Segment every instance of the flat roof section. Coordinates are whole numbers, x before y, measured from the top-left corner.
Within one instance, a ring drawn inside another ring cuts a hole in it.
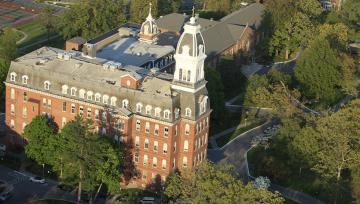
[[[162,46],[139,41],[137,38],[131,37],[126,37],[105,46],[97,52],[96,57],[106,59],[112,61],[119,62],[125,65],[141,66],[146,63],[150,61],[154,61],[175,51],[175,49],[171,46]]]

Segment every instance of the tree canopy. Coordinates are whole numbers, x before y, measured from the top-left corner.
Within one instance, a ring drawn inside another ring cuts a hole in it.
[[[205,71],[205,78],[208,82],[207,85],[207,89],[209,93],[209,95],[211,106],[213,110],[213,118],[218,121],[220,121],[225,118],[224,117],[224,111],[225,107],[224,106],[225,102],[224,95],[224,89],[221,77],[217,70],[213,68],[206,68]]]
[[[75,36],[80,36],[86,39],[92,38],[110,30],[117,27],[125,22],[124,9],[124,5],[122,0],[82,0],[74,5],[64,13],[59,21],[58,29],[65,39],[68,39]]]
[[[193,171],[185,170],[180,173],[179,172],[175,173],[168,178],[165,187],[165,195],[167,196],[171,203],[241,203],[245,204],[248,203],[267,203],[272,204],[279,203],[283,203],[284,199],[279,194],[275,194],[263,189],[256,189],[252,183],[245,186],[236,176],[232,168],[226,165],[215,165],[207,162],[203,162]]]

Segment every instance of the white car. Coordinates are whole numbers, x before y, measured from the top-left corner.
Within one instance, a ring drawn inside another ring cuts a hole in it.
[[[35,183],[45,184],[45,179],[41,177],[37,176],[35,177],[31,177],[30,180],[31,181]]]

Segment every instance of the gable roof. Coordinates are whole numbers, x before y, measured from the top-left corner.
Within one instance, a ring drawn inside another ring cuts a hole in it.
[[[182,31],[182,28],[185,22],[188,21],[189,17],[190,16],[176,13],[172,13],[161,17],[155,21],[159,28],[168,30],[168,31],[177,33]]]
[[[264,11],[265,7],[263,4],[258,3],[254,3],[252,4],[242,8],[241,9],[230,14],[222,18],[220,21],[225,23],[237,25],[245,25],[247,24],[254,29],[257,29],[261,23],[263,11]]]

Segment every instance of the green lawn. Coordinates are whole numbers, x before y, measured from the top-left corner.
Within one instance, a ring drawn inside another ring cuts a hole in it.
[[[230,141],[235,138],[239,135],[255,127],[260,125],[265,122],[262,120],[263,121],[258,121],[246,126],[247,127],[240,128],[228,134],[217,139],[216,141],[219,147],[221,147],[228,143]]]

